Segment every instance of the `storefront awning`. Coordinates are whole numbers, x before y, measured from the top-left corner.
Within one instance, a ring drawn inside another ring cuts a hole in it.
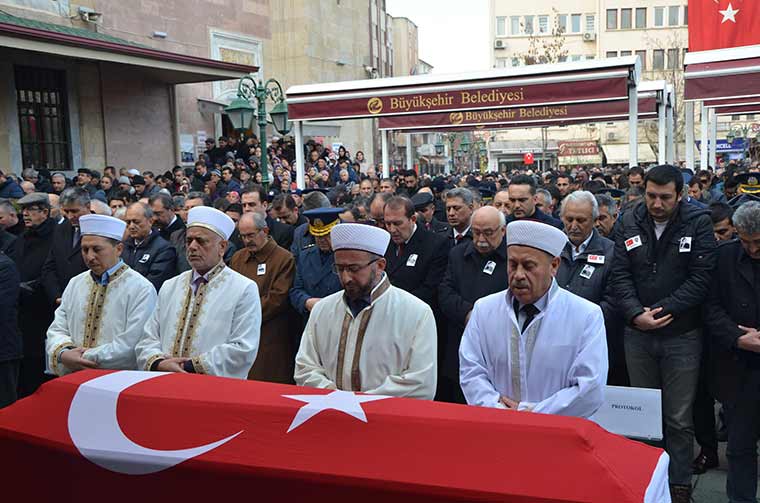
[[[685,60],[685,101],[712,100],[738,100],[760,96],[760,45],[749,46],[687,53]],[[728,103],[724,101],[723,106]]]
[[[607,164],[629,164],[629,144],[608,144],[602,146],[602,148],[606,157]],[[638,146],[638,163],[652,163],[657,161],[650,145],[640,143]]]
[[[627,100],[629,96],[629,86],[638,84],[640,74],[640,62],[637,56],[590,61],[542,65],[451,75],[426,75],[295,86],[287,89],[288,113],[291,120],[383,117],[401,115],[460,112],[501,108],[537,107],[551,105]]]
[[[145,46],[112,36],[83,29],[32,20],[0,12],[0,48],[87,60],[120,64],[138,67],[163,82],[174,84],[237,79],[247,74],[258,72],[257,67],[168,52]]]

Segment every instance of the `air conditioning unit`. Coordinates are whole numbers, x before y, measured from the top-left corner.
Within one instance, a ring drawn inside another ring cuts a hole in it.
[[[596,40],[596,33],[592,32],[584,32],[583,35],[583,41],[586,42],[592,42]]]
[[[616,139],[616,133],[614,132],[608,132],[607,135],[607,139],[608,141],[612,141]]]
[[[494,41],[494,48],[497,49],[505,49],[506,47],[505,41],[498,39]]]

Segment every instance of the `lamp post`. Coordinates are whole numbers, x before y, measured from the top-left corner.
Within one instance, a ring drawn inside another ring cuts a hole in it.
[[[749,135],[752,131],[751,126],[745,125],[737,125],[732,126],[726,136],[727,142],[731,145],[735,139],[739,138],[744,140],[743,152],[744,162],[751,162],[750,155],[750,148],[749,144],[752,138],[760,140],[760,133],[753,136]]]
[[[240,79],[237,91],[237,96],[224,111],[229,117],[234,127],[242,136],[244,131],[251,127],[254,115],[257,110],[257,120],[259,128],[259,138],[262,152],[259,167],[262,173],[262,184],[265,190],[268,190],[269,180],[267,163],[268,157],[268,151],[266,137],[267,116],[266,103],[267,99],[271,99],[275,104],[270,113],[273,125],[279,134],[286,135],[290,130],[288,125],[287,110],[284,93],[280,84],[277,80],[271,78],[264,82],[257,82],[253,77],[246,75]],[[252,98],[256,100],[257,108],[253,107],[251,103]]]

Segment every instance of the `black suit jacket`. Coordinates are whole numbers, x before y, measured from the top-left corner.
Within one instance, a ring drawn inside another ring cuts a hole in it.
[[[721,243],[717,250],[717,266],[714,271],[709,297],[703,305],[704,313],[704,325],[708,336],[710,355],[708,366],[712,390],[719,401],[729,403],[735,400],[749,370],[760,370],[760,354],[744,351],[736,347],[736,340],[745,333],[737,326],[754,327],[760,326],[760,286],[756,281],[751,260],[745,252],[740,241],[734,240],[726,243]]]
[[[167,241],[171,241],[171,235],[175,232],[186,228],[185,224],[179,216],[177,216],[173,223],[172,223],[167,227],[159,231],[160,236]]]
[[[267,215],[266,219],[270,234],[280,247],[290,250],[293,240],[294,228],[291,226],[278,221]]]
[[[418,226],[408,243],[403,246],[400,255],[397,255],[397,245],[391,240],[385,256],[387,262],[386,271],[392,285],[403,289],[419,298],[435,309],[437,288],[446,270],[448,251],[447,242],[441,235],[427,231],[422,226]]]
[[[55,227],[49,254],[42,268],[41,281],[50,302],[55,306],[55,300],[61,297],[64,290],[70,280],[87,269],[81,253],[81,239],[77,242],[76,246],[72,246],[74,226],[67,220]]]
[[[449,226],[448,230],[440,234],[447,236],[448,248],[450,249],[458,245],[464,244],[468,242],[472,242],[472,233],[471,228],[467,230],[462,240],[457,243],[454,235],[454,230]]]

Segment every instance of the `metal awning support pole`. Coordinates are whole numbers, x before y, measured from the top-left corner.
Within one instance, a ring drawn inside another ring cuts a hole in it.
[[[703,101],[700,105],[701,125],[701,133],[700,156],[700,169],[706,169],[708,164],[709,154],[708,146],[709,140],[709,124],[707,108],[705,106]]]
[[[298,120],[294,122],[295,141],[296,159],[296,178],[297,188],[302,190],[305,189],[305,170],[304,145],[302,131],[302,121]]]
[[[635,85],[629,85],[629,168],[638,165],[638,95],[637,86]]]
[[[661,98],[658,104],[658,164],[666,164],[667,144],[667,97],[667,92],[663,91]]]
[[[668,136],[666,154],[666,162],[672,165],[675,161],[675,144],[676,140],[675,135],[674,109],[676,105],[675,102],[676,97],[674,95],[672,85],[668,84],[666,87],[666,95],[668,99],[667,101],[668,105],[666,111],[667,113],[666,124]]]
[[[684,103],[685,119],[685,151],[686,167],[694,171],[695,169],[695,158],[694,154],[695,138],[694,102],[690,101]]]
[[[388,131],[380,131],[381,135],[382,162],[382,175],[384,179],[390,178],[389,156],[388,147]]]
[[[412,134],[407,132],[406,137],[406,170],[413,170],[413,163]]]
[[[716,113],[714,108],[709,108],[709,114],[710,128],[709,126],[710,142],[709,155],[708,162],[705,168],[708,166],[711,166],[715,164],[717,155],[717,118]]]

